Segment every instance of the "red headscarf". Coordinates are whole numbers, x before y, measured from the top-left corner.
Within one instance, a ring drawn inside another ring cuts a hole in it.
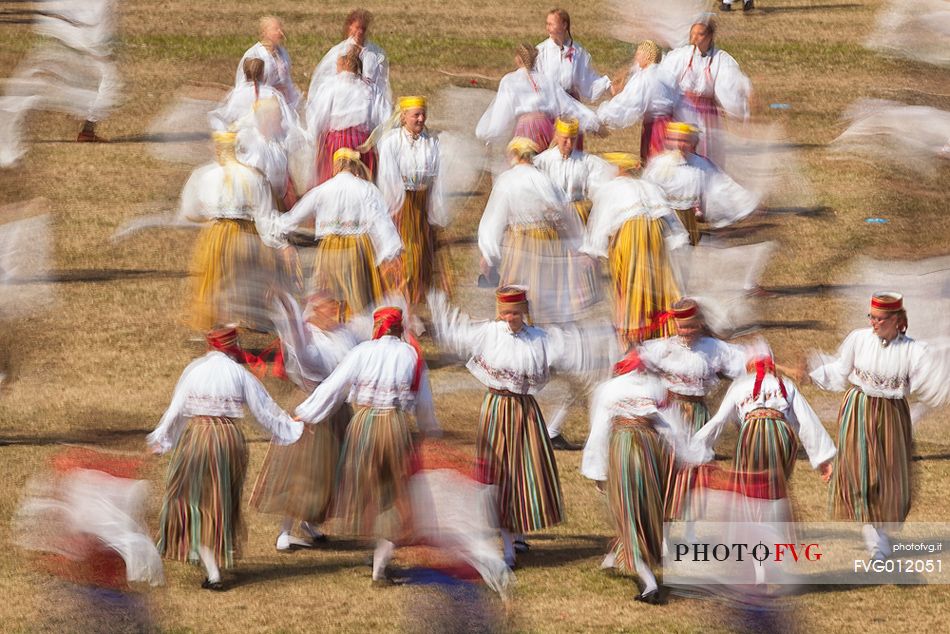
[[[642,370],[644,366],[636,348],[631,346],[626,355],[618,362],[614,365],[614,372],[617,376],[626,374],[632,371],[637,371]]]
[[[388,334],[393,327],[397,326],[402,327],[403,313],[399,307],[380,307],[373,314],[374,321],[373,336],[374,341]],[[411,386],[412,392],[417,392],[421,381],[421,376],[424,365],[424,361],[422,349],[415,337],[411,333],[405,332],[408,344],[413,347],[417,355],[416,365]]]
[[[206,334],[206,339],[210,349],[217,350],[223,352],[238,362],[246,364],[251,372],[258,378],[262,378],[266,375],[268,363],[266,358],[272,355],[273,365],[273,376],[280,378],[287,378],[285,370],[282,350],[279,339],[276,339],[258,355],[248,352],[241,347],[238,341],[238,333],[236,327],[229,326],[221,328],[213,329]]]
[[[764,356],[754,359],[752,365],[756,376],[753,391],[753,398],[757,398],[761,391],[761,385],[766,373],[770,373],[775,376],[783,397],[787,400],[787,391],[781,379],[776,373],[774,362],[771,356]]]

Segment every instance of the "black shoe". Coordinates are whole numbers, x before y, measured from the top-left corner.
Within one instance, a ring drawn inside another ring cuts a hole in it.
[[[225,589],[224,584],[220,580],[215,582],[210,582],[207,578],[201,583],[201,588],[218,592],[224,591]]]
[[[634,597],[636,601],[645,603],[649,605],[661,605],[663,602],[660,596],[659,589],[654,589],[646,593],[642,593]]]
[[[388,588],[396,585],[394,580],[388,576],[384,576],[377,579],[372,579],[372,587],[377,589]]]
[[[577,451],[583,448],[570,442],[559,433],[558,435],[550,439],[553,448],[558,450],[569,451]]]
[[[724,2],[720,4],[720,11],[723,12],[727,12],[731,11],[731,4],[728,4]]]
[[[530,545],[523,539],[515,539],[513,542],[513,546],[515,553],[520,554],[526,553],[530,551]]]
[[[744,0],[743,5],[743,11],[750,11],[754,9],[754,0]]]

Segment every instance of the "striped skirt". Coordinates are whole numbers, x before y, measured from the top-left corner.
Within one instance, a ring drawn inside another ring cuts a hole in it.
[[[608,259],[614,294],[614,320],[624,348],[646,339],[670,336],[676,333],[672,320],[657,321],[660,315],[671,310],[672,304],[681,297],[663,235],[664,221],[641,215],[626,221],[611,240]]]
[[[835,519],[845,519],[874,524],[903,522],[910,510],[912,497],[911,463],[913,452],[911,417],[906,399],[890,399],[868,396],[857,387],[852,387],[846,394],[839,413],[838,453],[832,479],[831,498],[832,514]]]
[[[481,482],[498,485],[499,525],[515,533],[523,533],[539,530],[559,524],[563,518],[563,502],[555,457],[540,408],[532,395],[503,394],[488,391],[482,405],[476,443],[476,468]]]
[[[781,412],[770,409],[756,409],[747,414],[739,430],[734,466],[734,490],[747,497],[761,499],[775,500],[788,498],[788,483],[791,477],[798,451],[798,439]]]
[[[340,301],[345,302],[345,316],[347,320],[353,315],[379,303],[384,293],[384,285],[376,260],[375,252],[370,237],[366,234],[350,234],[348,235],[328,235],[321,237],[315,251],[313,279],[313,291],[323,291]]]
[[[432,282],[433,277],[435,245],[435,235],[428,218],[428,190],[406,190],[402,208],[395,219],[404,249],[402,255],[403,273],[406,284],[406,294],[411,304],[418,304],[423,302]]]
[[[695,246],[699,243],[701,236],[700,226],[694,209],[690,208],[688,209],[676,209],[675,211],[687,232],[689,236],[690,245]]]
[[[692,520],[700,517],[700,511],[703,507],[703,487],[699,486],[699,468],[682,465],[671,467],[666,504],[666,515],[669,520]],[[704,397],[695,398],[670,392],[671,404],[678,408],[681,419],[688,424],[685,437],[690,437],[702,428],[711,417]]]
[[[242,491],[248,463],[248,451],[243,433],[230,419],[223,417],[199,416],[192,418],[172,454],[161,511],[158,550],[165,558],[183,561],[199,562],[199,546],[206,546],[213,551],[218,565],[227,568],[232,566],[245,536],[240,509]]]
[[[518,118],[514,133],[514,137],[522,137],[529,138],[537,144],[539,153],[544,151],[550,147],[554,136],[554,119],[543,113],[536,112],[522,115]]]
[[[265,298],[277,280],[277,265],[274,252],[262,242],[252,220],[216,219],[200,233],[195,247],[192,269],[194,278],[189,325],[200,331],[207,331],[216,324],[233,323],[252,329],[265,330],[270,324]]]
[[[333,156],[336,151],[342,148],[356,149],[362,144],[368,140],[371,131],[363,127],[352,127],[341,130],[331,130],[325,135],[322,145],[318,150],[316,157],[316,169],[317,180],[314,186],[319,185],[333,177]],[[360,156],[361,160],[366,166],[368,170],[368,179],[372,182],[376,164],[376,152],[374,148]]]
[[[648,420],[620,420],[615,421],[610,441],[607,492],[607,503],[617,537],[611,545],[616,558],[616,567],[621,573],[634,574],[636,558],[642,559],[647,565],[655,568],[661,564],[664,514],[668,477],[673,464],[672,452]]]
[[[640,151],[640,155],[641,159],[644,164],[651,158],[665,151],[666,130],[667,124],[671,122],[672,118],[668,116],[662,116],[651,119],[644,118],[642,124]]]
[[[592,202],[589,200],[581,200],[573,202],[573,206],[584,225],[586,226],[592,207]]]
[[[411,503],[408,486],[413,452],[413,443],[406,420],[406,414],[396,409],[379,409],[358,405],[346,431],[338,473],[339,489],[334,515],[340,521],[340,533],[364,537],[379,537],[394,541],[405,539],[411,527]]]
[[[696,153],[706,157],[718,164],[723,164],[712,156],[713,149],[711,136],[718,127],[719,115],[719,108],[716,102],[715,98],[687,92],[685,95],[687,100],[695,111],[699,118],[699,125],[701,132],[696,149]]]
[[[280,445],[274,442],[270,443],[259,475],[250,499],[251,506],[260,512],[275,514],[314,524],[322,523],[328,517],[335,488],[341,446],[350,417],[349,407],[341,407],[327,420],[318,424],[307,424],[299,441],[289,445]]]

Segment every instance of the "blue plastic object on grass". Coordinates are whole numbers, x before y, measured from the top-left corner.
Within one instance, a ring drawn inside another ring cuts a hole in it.
[[[865,219],[865,223],[872,224],[885,224],[889,222],[889,220],[885,218],[875,217],[869,217]]]

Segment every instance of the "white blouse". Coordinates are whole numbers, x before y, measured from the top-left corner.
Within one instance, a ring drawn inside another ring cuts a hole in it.
[[[277,444],[291,444],[299,438],[303,430],[303,423],[294,420],[273,401],[260,381],[221,351],[211,351],[187,365],[177,384],[170,404],[156,428],[147,438],[148,444],[158,446],[163,454],[175,446],[184,430],[187,419],[197,416],[218,416],[232,418],[242,418],[245,404],[262,427],[273,435]]]
[[[556,146],[542,152],[535,157],[534,164],[551,178],[560,188],[571,202],[590,200],[599,187],[617,176],[617,169],[611,164],[592,154],[575,150],[565,159]]]
[[[607,257],[610,240],[625,222],[638,216],[647,215],[655,219],[663,219],[665,226],[665,240],[667,247],[671,251],[689,243],[688,235],[682,223],[670,207],[662,191],[652,183],[627,176],[619,176],[602,186],[594,196],[592,209],[587,224],[587,233],[580,251],[594,257]]]
[[[264,63],[263,83],[273,87],[280,93],[292,110],[296,110],[300,98],[300,94],[292,79],[290,57],[284,47],[277,47],[273,55],[262,43],[258,42],[244,53],[237,67],[234,84],[236,88],[245,83],[244,63],[246,59],[255,58],[261,59]]]
[[[718,373],[734,379],[745,374],[746,356],[744,349],[712,337],[700,337],[692,347],[687,346],[681,337],[673,336],[644,341],[639,348],[640,357],[650,371],[656,373],[669,391],[686,396],[704,396],[714,390],[719,383]]]
[[[341,72],[334,75],[321,84],[319,92],[309,94],[306,110],[306,118],[308,131],[314,139],[319,140],[329,131],[360,128],[370,131],[390,116],[391,106],[372,85],[359,76],[349,72]]]
[[[638,65],[628,79],[622,91],[611,99],[601,104],[597,110],[597,115],[605,125],[618,129],[629,127],[644,119],[653,119],[659,117],[672,117],[680,106],[681,94],[674,76],[665,68],[657,63],[641,69]]]
[[[609,448],[614,419],[647,418],[652,420],[654,427],[673,448],[678,444],[676,426],[671,424],[662,410],[666,400],[666,390],[658,380],[649,374],[631,372],[613,378],[602,383],[597,387],[592,396],[590,414],[590,432],[583,451],[581,463],[581,473],[589,479],[603,481],[608,479],[609,457]]]
[[[424,366],[418,392],[413,392],[411,388],[416,368],[417,354],[412,346],[398,338],[386,335],[375,340],[366,341],[356,346],[327,378],[296,410],[297,416],[310,423],[326,420],[344,400],[356,405],[384,409],[399,409],[403,411],[415,411],[416,423],[420,429],[427,433],[439,431],[440,427],[435,418],[427,371]]]
[[[377,146],[378,157],[377,184],[388,204],[390,212],[395,215],[402,207],[406,191],[428,190],[429,202],[428,214],[430,223],[443,227],[447,222],[444,209],[442,186],[442,180],[439,176],[440,168],[440,150],[439,139],[425,130],[415,139],[405,128],[401,127],[385,134]]]
[[[449,305],[445,295],[437,291],[429,292],[428,298],[436,339],[461,357],[469,356],[466,366],[473,376],[487,387],[519,394],[536,394],[549,382],[551,368],[574,372],[591,371],[598,360],[579,332],[555,327],[539,328],[525,324],[517,333],[513,333],[504,321],[476,321]]]
[[[837,391],[846,390],[850,384],[856,386],[869,396],[896,399],[905,398],[913,393],[929,404],[938,406],[950,400],[950,369],[947,362],[947,355],[905,335],[900,335],[885,346],[869,327],[851,332],[841,345],[836,357],[816,354],[812,356],[810,364],[810,377],[815,384],[824,390]]]
[[[579,242],[583,234],[583,226],[578,215],[571,207],[564,193],[544,172],[529,164],[517,164],[497,177],[478,228],[478,244],[482,255],[490,265],[498,265],[502,256],[502,245],[508,226],[533,227],[552,227],[557,230],[561,239],[570,242]]]
[[[386,112],[391,111],[392,107],[388,60],[383,50],[373,42],[366,41],[361,49],[360,58],[362,65],[362,77],[368,84],[373,86],[378,94]],[[351,37],[331,47],[318,64],[313,73],[308,91],[308,100],[312,101],[322,88],[323,84],[337,74],[337,62],[340,57],[344,56],[355,43]]]
[[[273,206],[273,196],[269,184],[263,175],[255,169],[241,164],[232,159],[223,164],[213,163],[198,167],[194,170],[183,188],[180,201],[179,217],[192,222],[206,222],[218,219],[249,220],[254,221],[258,233],[266,244],[273,247],[282,246],[281,241],[272,239],[273,227],[277,213]]]
[[[549,38],[536,46],[538,53],[535,64],[536,70],[558,83],[564,91],[586,101],[596,101],[610,88],[611,82],[608,76],[599,74],[591,67],[591,57],[588,51],[573,39],[562,47]]]
[[[766,408],[782,412],[787,423],[797,436],[808,456],[812,467],[817,469],[820,465],[834,457],[836,453],[835,445],[814,411],[792,382],[783,377],[782,382],[786,388],[787,398],[783,397],[776,377],[771,374],[764,375],[759,396],[752,397],[756,374],[747,374],[733,382],[726,394],[717,413],[692,438],[691,445],[692,457],[702,457],[697,461],[708,462],[714,457],[713,447],[727,423],[743,421],[750,412],[756,409]]]
[[[749,116],[749,99],[751,92],[751,81],[740,71],[739,66],[733,57],[718,48],[712,47],[704,56],[695,46],[687,45],[670,51],[659,64],[675,77],[680,89],[685,93],[692,93],[715,99],[719,106],[731,117],[747,120]]]
[[[496,96],[477,124],[476,135],[478,139],[486,142],[501,139],[507,141],[512,135],[518,118],[522,115],[533,113],[540,113],[551,118],[562,116],[578,119],[581,131],[594,131],[600,128],[600,122],[594,112],[566,93],[563,88],[547,76],[537,71],[529,72],[523,67],[506,75],[501,79]]]
[[[295,111],[291,108],[280,93],[269,85],[258,85],[256,93],[254,83],[242,82],[229,93],[223,104],[208,114],[209,123],[212,130],[219,131],[226,131],[233,130],[242,118],[253,115],[255,103],[259,100],[268,99],[276,99],[281,115],[281,121],[279,139],[283,140],[293,127],[300,125]]]
[[[376,186],[346,171],[342,172],[305,194],[288,213],[281,215],[278,220],[280,235],[287,235],[306,221],[313,221],[315,238],[330,235],[351,235],[368,234],[373,243],[377,265],[396,256],[402,251],[402,242],[381,193]]]
[[[254,124],[243,126],[237,134],[236,157],[242,164],[256,169],[264,175],[275,196],[280,199],[285,196],[290,179],[290,169],[289,158],[286,150],[280,142],[272,138],[265,138]]]

